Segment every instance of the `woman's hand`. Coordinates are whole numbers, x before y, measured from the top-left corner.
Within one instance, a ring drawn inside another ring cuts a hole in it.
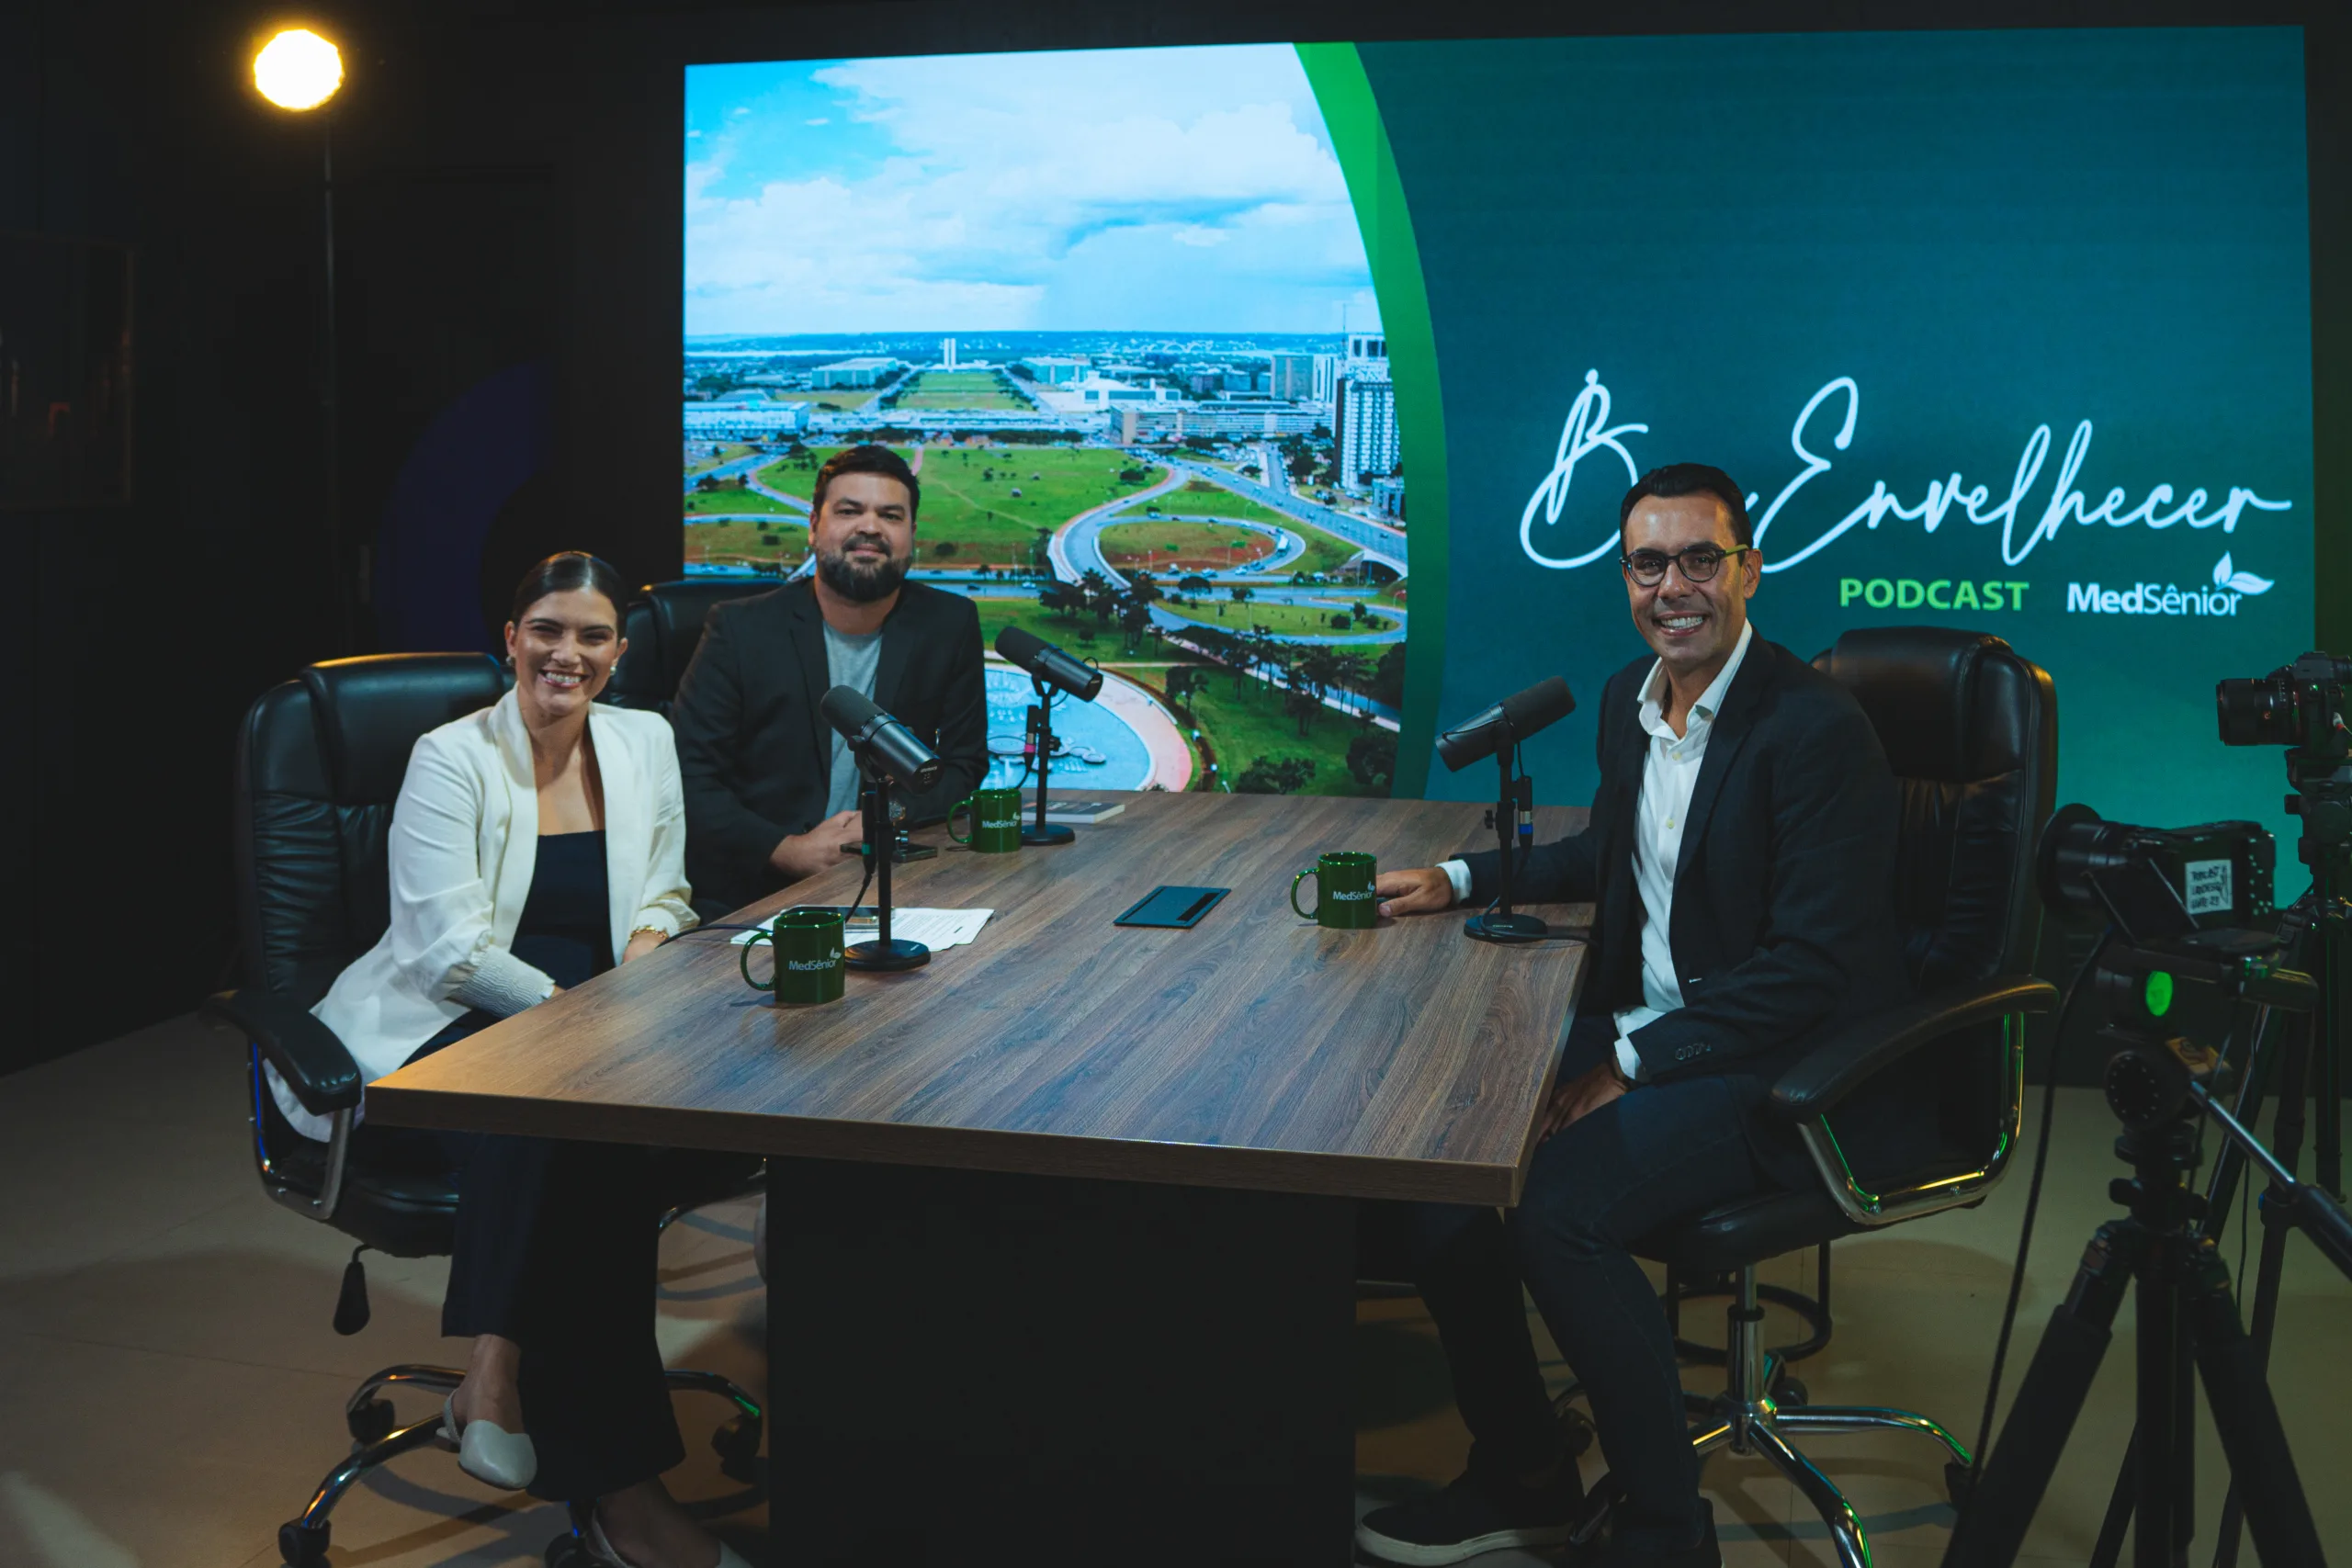
[[[1544,1112],[1538,1139],[1539,1143],[1625,1094],[1628,1087],[1612,1063],[1605,1062],[1569,1081],[1556,1085]]]
[[[650,929],[641,929],[632,933],[620,957],[620,962],[624,964],[651,952],[662,945],[666,939],[663,933]]]

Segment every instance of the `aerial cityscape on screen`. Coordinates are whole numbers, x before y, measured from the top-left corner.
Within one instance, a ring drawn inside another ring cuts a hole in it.
[[[1287,46],[697,66],[688,71],[682,451],[686,571],[787,579],[805,566],[809,484],[827,456],[859,441],[891,444],[915,464],[922,485],[916,576],[974,598],[987,639],[1014,623],[1102,663],[1113,678],[1092,710],[1057,709],[1056,790],[1077,786],[1385,795],[1394,769],[1408,623],[1407,493],[1394,385],[1357,219],[1304,69]],[[1027,680],[991,663],[989,694],[999,783],[1019,774]]]

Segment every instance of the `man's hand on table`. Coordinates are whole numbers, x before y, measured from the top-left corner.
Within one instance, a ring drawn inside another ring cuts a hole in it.
[[[1379,873],[1374,883],[1378,915],[1388,917],[1439,911],[1452,907],[1454,901],[1453,884],[1443,869],[1432,866]]]
[[[827,818],[805,833],[785,837],[771,852],[770,863],[775,869],[789,879],[799,880],[838,865],[844,846],[854,847],[863,842],[864,835],[861,813],[853,807]]]
[[[1544,1111],[1538,1139],[1539,1143],[1625,1094],[1629,1086],[1613,1063],[1604,1063],[1570,1080],[1556,1085]]]

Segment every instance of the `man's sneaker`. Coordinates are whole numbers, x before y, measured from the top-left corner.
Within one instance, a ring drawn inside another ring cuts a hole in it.
[[[1377,1559],[1412,1568],[1434,1568],[1505,1548],[1556,1547],[1569,1541],[1583,1506],[1583,1488],[1573,1460],[1565,1460],[1555,1481],[1543,1488],[1524,1488],[1506,1479],[1467,1472],[1442,1491],[1372,1511],[1356,1527],[1356,1545]]]
[[[1722,1562],[1711,1502],[1702,1498],[1701,1506],[1705,1520],[1703,1534],[1695,1545],[1679,1550],[1661,1549],[1613,1539],[1592,1544],[1574,1559],[1575,1568],[1721,1568]]]

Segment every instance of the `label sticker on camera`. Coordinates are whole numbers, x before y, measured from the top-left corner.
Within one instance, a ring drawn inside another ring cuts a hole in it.
[[[2191,917],[2227,913],[2233,908],[2233,863],[2226,859],[2188,861],[2184,866],[2185,880],[2184,903]]]

